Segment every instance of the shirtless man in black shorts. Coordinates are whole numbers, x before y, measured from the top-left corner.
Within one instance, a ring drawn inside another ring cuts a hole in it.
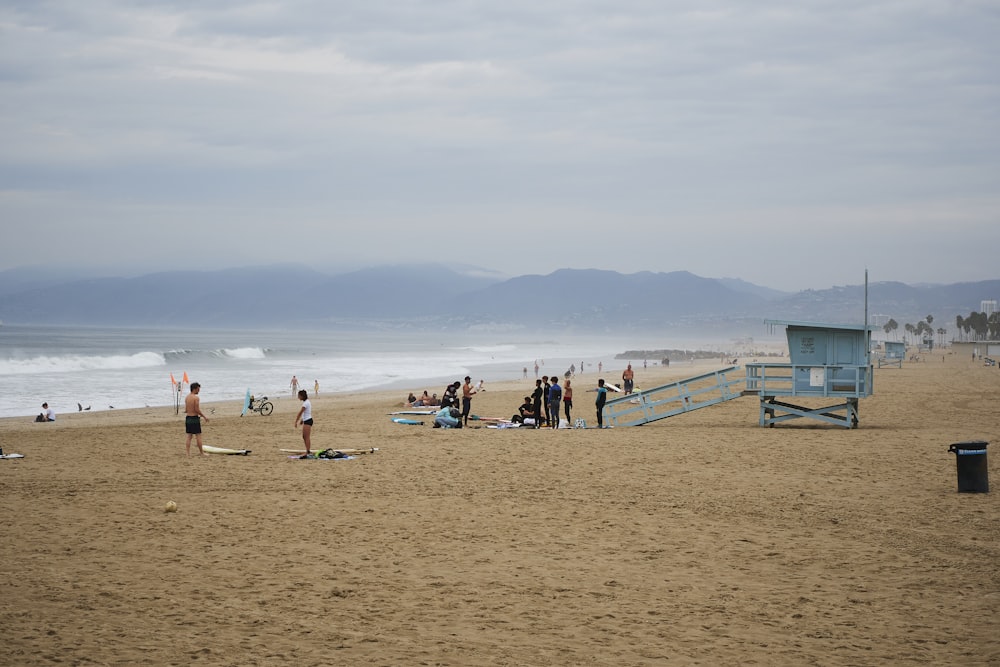
[[[192,436],[196,436],[196,443],[200,453],[204,455],[201,426],[200,419],[209,420],[202,412],[200,408],[200,384],[196,382],[190,385],[190,392],[185,399],[185,424],[187,436],[186,441],[186,451],[188,456],[190,456],[190,448]]]

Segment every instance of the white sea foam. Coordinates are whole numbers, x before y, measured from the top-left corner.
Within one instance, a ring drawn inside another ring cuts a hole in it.
[[[222,351],[223,355],[235,359],[247,360],[250,359],[262,359],[266,358],[265,352],[262,348],[256,347],[240,347],[242,348],[224,349]]]
[[[613,351],[622,344],[601,337],[573,338],[517,339],[505,332],[501,340],[489,340],[494,334],[469,333],[449,335],[443,340],[440,334],[333,331],[316,332],[148,330],[95,329],[83,331],[41,327],[3,327],[0,336],[0,416],[36,415],[42,401],[48,401],[60,413],[78,410],[78,404],[98,410],[173,405],[182,397],[169,377],[201,382],[203,402],[242,401],[245,392],[291,399],[290,379],[294,373],[308,391],[317,379],[323,394],[392,386],[441,394],[445,383],[471,376],[491,382],[519,378],[539,358],[544,372],[559,372],[585,359],[594,365],[603,358],[605,368],[614,367]]]
[[[38,356],[27,358],[0,359],[0,376],[43,373],[70,373],[84,371],[126,369],[135,369],[162,366],[166,363],[163,355],[155,352],[140,352],[127,355],[76,355]]]

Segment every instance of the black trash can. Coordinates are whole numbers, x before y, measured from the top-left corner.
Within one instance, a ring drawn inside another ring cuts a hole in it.
[[[958,492],[985,493],[989,491],[987,450],[988,443],[984,441],[968,441],[952,444],[948,451],[956,453],[956,458],[958,478]]]

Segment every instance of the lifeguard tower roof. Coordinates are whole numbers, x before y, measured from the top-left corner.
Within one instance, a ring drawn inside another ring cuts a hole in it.
[[[867,331],[872,332],[876,328],[872,325],[833,323],[822,323],[799,321],[765,320],[765,324],[773,331],[774,328],[779,326],[825,330],[836,330]]]

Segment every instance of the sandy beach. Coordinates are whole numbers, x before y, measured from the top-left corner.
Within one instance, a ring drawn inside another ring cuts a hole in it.
[[[387,413],[400,409],[406,391],[321,395],[314,399],[314,448],[372,448],[378,452],[340,461],[295,461],[280,449],[301,447],[293,422],[299,403],[286,393],[271,416],[239,416],[240,403],[213,402],[211,382],[202,379],[206,445],[253,450],[250,456],[185,457],[183,420],[171,407],[67,414],[48,425],[17,417],[0,421],[0,446],[26,458],[0,461],[0,603],[1,665],[987,665],[1000,663],[1000,371],[945,352],[875,372],[875,395],[860,402],[860,427],[852,430],[801,420],[769,429],[758,427],[758,399],[750,396],[639,427],[598,430],[439,429],[394,424]],[[955,457],[947,447],[966,440],[990,441],[993,493],[957,493]],[[474,414],[509,418],[534,380],[493,384],[486,377],[486,391],[474,397]],[[640,389],[716,368],[715,361],[697,365],[635,370]],[[593,424],[595,372],[575,378],[575,414]],[[604,369],[609,382],[620,379],[621,367]],[[177,502],[177,513],[163,511],[168,500]]]

